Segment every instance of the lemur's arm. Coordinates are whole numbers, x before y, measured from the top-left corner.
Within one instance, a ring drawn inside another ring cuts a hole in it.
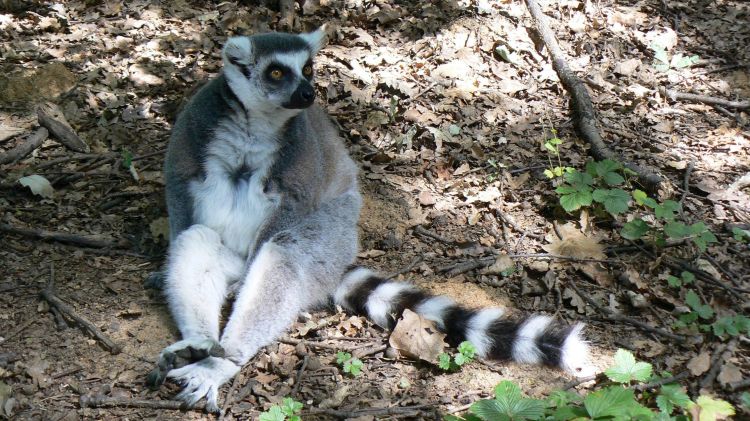
[[[217,409],[217,389],[237,372],[262,347],[272,342],[292,324],[300,312],[325,302],[337,286],[345,269],[355,259],[357,248],[357,217],[361,203],[359,193],[353,190],[325,204],[297,224],[277,233],[259,249],[243,279],[228,322],[221,336],[220,342],[225,357],[210,357],[171,371],[167,375],[187,385],[180,398],[191,404],[206,396],[209,410]],[[218,328],[219,298],[226,290],[220,279],[208,277],[210,273],[223,273],[222,269],[232,270],[233,266],[222,268],[217,265],[224,260],[212,256],[201,260],[203,267],[196,267],[197,261],[186,259],[180,262],[188,266],[179,269],[181,275],[203,274],[201,282],[211,285],[187,292],[184,285],[173,292],[182,296],[180,301],[167,289],[173,313],[185,339],[174,345],[174,350],[190,348],[202,356],[210,354],[208,347],[216,346],[212,340]],[[220,252],[222,245],[211,241],[211,235],[201,238],[188,238],[184,236],[193,234],[194,227],[182,234],[179,240],[186,238],[186,246],[200,240],[202,250],[208,242]],[[159,365],[168,365],[170,358],[175,359],[167,349],[160,357]],[[202,321],[211,319],[217,322],[203,326]]]

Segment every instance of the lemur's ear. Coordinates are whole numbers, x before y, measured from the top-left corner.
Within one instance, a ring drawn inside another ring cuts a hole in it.
[[[228,39],[224,47],[222,54],[225,65],[230,64],[237,66],[244,66],[251,64],[250,59],[252,56],[252,45],[248,36],[239,36],[237,37],[233,37]]]
[[[327,42],[327,35],[326,30],[327,24],[324,24],[316,30],[312,32],[300,34],[298,35],[306,41],[310,48],[313,55],[317,53]]]

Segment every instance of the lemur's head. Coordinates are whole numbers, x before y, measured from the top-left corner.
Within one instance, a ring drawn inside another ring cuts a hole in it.
[[[284,110],[293,110],[292,114],[312,105],[315,95],[312,83],[314,73],[313,58],[323,45],[326,37],[325,28],[321,27],[314,32],[302,34],[273,33],[234,37],[228,40],[223,50],[224,73],[232,90],[247,109],[269,113]]]

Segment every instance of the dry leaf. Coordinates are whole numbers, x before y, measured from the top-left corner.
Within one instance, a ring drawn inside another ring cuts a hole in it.
[[[626,76],[629,76],[633,74],[641,64],[640,60],[635,58],[616,63],[614,69],[614,73]]]
[[[498,256],[493,264],[482,271],[482,274],[493,275],[500,275],[506,273],[511,270],[515,269],[515,264],[509,256],[505,254],[502,254]]]
[[[435,197],[428,191],[421,191],[418,195],[418,199],[421,205],[426,206],[435,205],[436,201]]]
[[[570,222],[559,227],[559,229],[562,239],[558,238],[554,232],[551,232],[545,237],[550,243],[542,246],[543,249],[552,254],[568,256],[578,258],[605,259],[604,247],[598,243],[599,239],[594,236],[588,236],[580,231]]]
[[[397,323],[389,339],[389,344],[398,351],[401,355],[430,362],[435,362],[446,346],[444,339],[446,335],[438,331],[435,326],[434,322],[428,320],[408,309],[405,309],[402,317]]]
[[[743,376],[739,368],[735,365],[728,361],[722,368],[717,378],[720,384],[724,385],[723,386],[743,380]]]
[[[697,376],[707,372],[710,367],[711,354],[705,351],[694,357],[688,362],[687,367],[690,371],[693,376]]]
[[[492,203],[497,199],[501,197],[501,193],[497,187],[491,186],[484,190],[473,196],[467,196],[466,203],[470,204],[478,201],[485,203]]]
[[[22,186],[30,188],[33,194],[41,196],[48,199],[54,197],[54,190],[50,182],[44,177],[40,175],[34,174],[35,175],[26,176],[19,179],[18,181]]]

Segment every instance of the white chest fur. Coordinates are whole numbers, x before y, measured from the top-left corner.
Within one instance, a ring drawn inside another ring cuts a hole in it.
[[[278,146],[274,138],[264,130],[253,130],[246,120],[229,119],[221,123],[214,133],[214,140],[209,144],[204,164],[205,180],[193,182],[190,186],[194,204],[194,216],[196,223],[206,225],[219,233],[224,245],[245,257],[255,245],[260,231],[278,205],[279,197],[264,192],[268,175],[275,158]]]

